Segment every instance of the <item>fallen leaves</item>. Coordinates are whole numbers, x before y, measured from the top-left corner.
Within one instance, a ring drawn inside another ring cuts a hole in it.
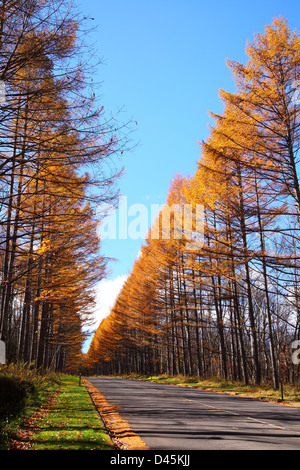
[[[120,414],[116,411],[116,407],[108,403],[105,398],[98,389],[85,379],[82,379],[83,384],[86,388],[91,397],[92,400],[101,417],[110,436],[115,443],[117,448],[121,450],[147,450],[149,449],[142,439],[138,436],[130,426],[127,421],[121,418]]]
[[[23,420],[21,425],[19,429],[14,433],[10,439],[10,450],[28,450],[32,448],[32,439],[35,433],[39,432],[41,428],[41,423],[45,420],[47,415],[49,411],[53,406],[54,401],[59,392],[57,391],[52,393],[48,401],[42,406],[40,410],[35,411],[31,416],[27,417]]]

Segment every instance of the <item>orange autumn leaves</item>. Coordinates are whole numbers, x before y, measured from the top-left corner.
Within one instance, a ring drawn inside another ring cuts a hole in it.
[[[62,2],[58,5],[49,0],[30,2],[17,1],[4,3],[0,11],[0,73],[6,89],[6,102],[1,104],[0,127],[0,248],[0,337],[6,344],[8,362],[22,361],[40,369],[52,368],[58,370],[77,366],[80,361],[81,347],[85,337],[84,327],[88,324],[94,304],[94,284],[106,275],[105,258],[100,251],[100,242],[97,232],[98,217],[96,208],[100,202],[111,202],[115,196],[114,184],[119,171],[109,170],[108,160],[118,151],[117,126],[103,119],[103,106],[96,108],[95,95],[86,84],[91,82],[94,64],[85,56],[79,36],[82,25],[79,19],[74,20],[74,11]],[[127,138],[123,137],[122,146]]]
[[[188,251],[186,238],[154,239],[149,234],[138,258],[109,316],[101,323],[94,336],[87,357],[87,364],[99,371],[113,373],[163,373],[207,376],[214,375],[255,383],[269,379],[277,389],[280,376],[292,381],[296,371],[291,359],[284,353],[299,335],[300,325],[299,280],[299,253],[300,205],[299,175],[300,107],[294,100],[294,81],[300,77],[300,49],[299,34],[291,32],[285,19],[276,18],[263,34],[257,34],[252,42],[247,44],[248,63],[244,64],[228,61],[228,65],[233,70],[236,89],[234,93],[219,91],[225,110],[219,115],[211,114],[215,122],[207,139],[201,143],[201,156],[196,174],[188,177],[176,176],[169,188],[168,203],[203,204],[203,244],[197,251]]]

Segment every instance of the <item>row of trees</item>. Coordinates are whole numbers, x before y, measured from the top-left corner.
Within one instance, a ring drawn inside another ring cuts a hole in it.
[[[117,141],[115,119],[105,120],[102,107],[97,104],[93,87],[92,64],[86,53],[83,37],[86,33],[85,23],[68,3],[57,0],[2,0],[0,6],[0,78],[5,87],[5,102],[0,105],[0,338],[5,342],[8,361],[18,360],[33,363],[39,368],[53,367],[61,369],[77,362],[85,335],[83,327],[89,320],[94,300],[93,285],[106,275],[106,261],[99,253],[100,243],[97,233],[96,207],[98,202],[111,202],[115,196],[116,171],[108,171],[110,158],[126,143],[121,139]]]
[[[235,93],[219,92],[225,107],[221,115],[212,114],[214,123],[209,136],[201,145],[201,157],[196,174],[190,177],[175,176],[170,188],[166,206],[175,208],[174,203],[184,208],[189,203],[194,209],[193,227],[199,226],[196,214],[197,205],[203,206],[202,230],[198,233],[197,244],[191,249],[191,229],[187,230],[183,222],[180,238],[175,230],[178,226],[178,214],[171,217],[172,233],[170,239],[153,237],[150,230],[141,254],[121,291],[109,316],[102,321],[93,338],[86,359],[88,366],[96,368],[97,372],[112,373],[184,374],[205,377],[216,375],[245,382],[272,381],[276,389],[280,379],[292,381],[299,377],[299,368],[292,362],[293,342],[300,338],[300,285],[299,272],[300,200],[299,177],[300,111],[295,84],[300,75],[300,39],[298,33],[292,33],[285,19],[277,18],[265,30],[264,35],[257,34],[253,42],[247,44],[248,63],[244,64],[228,61],[236,83]],[[162,210],[159,221],[162,229]]]

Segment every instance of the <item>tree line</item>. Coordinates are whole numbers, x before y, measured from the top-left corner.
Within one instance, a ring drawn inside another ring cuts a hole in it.
[[[124,135],[119,130],[116,116],[107,118],[95,95],[94,73],[98,64],[90,58],[95,52],[83,41],[89,28],[88,21],[68,3],[57,0],[2,0],[0,6],[0,79],[5,88],[5,98],[0,105],[0,338],[5,342],[7,361],[25,361],[41,369],[51,367],[61,370],[78,362],[85,335],[84,326],[89,324],[94,302],[94,284],[106,275],[106,260],[102,254],[97,229],[97,204],[105,202],[113,202],[117,192],[115,184],[118,174],[110,158],[126,146]]]
[[[196,173],[191,176],[176,175],[171,183],[166,204],[170,207],[191,205],[193,209],[193,228],[197,227],[196,210],[199,204],[203,207],[201,243],[197,249],[190,250],[190,231],[181,230],[182,237],[177,237],[178,216],[171,215],[171,236],[167,240],[162,231],[162,210],[159,216],[160,237],[151,237],[151,227],[141,252],[110,313],[101,323],[94,335],[86,359],[86,365],[99,373],[176,374],[205,377],[218,376],[247,383],[269,381],[277,389],[280,380],[293,381],[299,379],[299,366],[292,361],[293,342],[300,339],[300,282],[299,275],[300,195],[299,182],[300,104],[297,98],[297,81],[300,76],[300,34],[291,31],[286,20],[280,16],[265,28],[264,34],[256,34],[252,42],[247,43],[246,52],[249,60],[244,64],[228,60],[228,65],[233,73],[235,88],[233,94],[221,89],[220,95],[224,108],[221,114],[211,113],[213,123],[208,136],[200,145],[201,153]]]

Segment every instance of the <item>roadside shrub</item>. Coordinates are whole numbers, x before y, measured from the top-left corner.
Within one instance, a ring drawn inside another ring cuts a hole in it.
[[[27,381],[21,380],[15,376],[4,376],[0,376],[0,421],[4,420],[10,416],[16,416],[23,410],[26,405],[28,398],[35,388],[33,384]]]
[[[0,372],[0,422],[7,419],[9,417],[16,417],[22,412],[25,407],[35,404],[38,400],[40,394],[45,387],[46,381],[45,377],[39,374],[29,366],[25,364],[10,364],[10,365],[3,367]]]
[[[11,364],[1,367],[0,372],[0,449],[3,444],[8,438],[9,434],[19,419],[23,419],[28,409],[38,407],[54,384],[58,384],[60,380],[58,375],[51,372],[39,372],[29,365],[18,363],[16,364]]]

